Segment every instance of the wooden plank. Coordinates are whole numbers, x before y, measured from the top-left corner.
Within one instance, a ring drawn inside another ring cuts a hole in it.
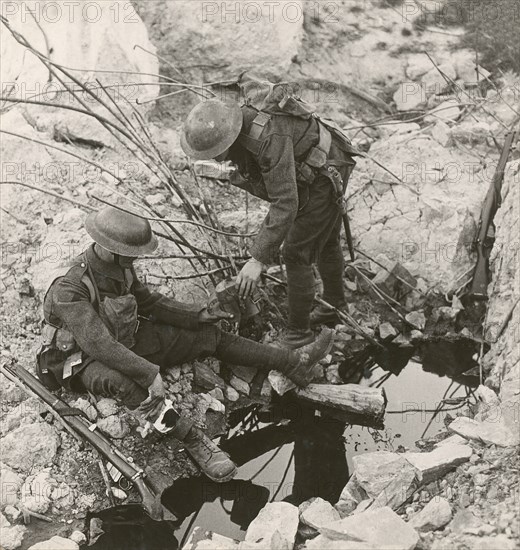
[[[387,400],[383,389],[366,387],[355,384],[334,385],[318,384],[311,384],[305,388],[294,389],[294,394],[299,398],[311,403],[356,414],[369,416],[376,419],[380,419],[384,416]]]

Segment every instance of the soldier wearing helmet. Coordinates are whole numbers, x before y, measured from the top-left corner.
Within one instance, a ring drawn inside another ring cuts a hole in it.
[[[88,391],[96,395],[116,398],[141,417],[153,423],[164,409],[166,393],[161,374],[168,367],[211,356],[230,363],[252,366],[266,370],[275,369],[282,371],[299,385],[307,385],[312,379],[314,365],[327,353],[332,343],[332,332],[325,332],[314,344],[295,352],[261,344],[220,330],[216,325],[217,320],[230,315],[224,312],[209,313],[204,306],[184,304],[147,288],[137,277],[132,264],[137,257],[154,253],[158,243],[148,221],[115,208],[108,207],[88,215],[85,226],[94,243],[72,262],[66,273],[53,281],[44,299],[44,324],[42,332],[42,345],[37,358],[37,371],[43,382],[52,390],[62,386],[76,392]],[[171,434],[179,439],[203,472],[212,480],[222,482],[232,478],[237,470],[231,460],[187,418],[170,408],[168,419]]]
[[[289,313],[288,328],[280,344],[295,349],[314,340],[312,325],[335,323],[339,321],[334,311],[320,306],[312,311],[315,292],[315,283],[312,265],[316,263],[324,286],[323,298],[338,309],[346,305],[343,283],[344,261],[340,243],[342,214],[338,206],[338,193],[332,184],[326,168],[333,166],[345,185],[355,164],[353,155],[359,154],[332,121],[328,121],[337,131],[331,130],[319,117],[291,115],[280,110],[275,113],[253,107],[250,102],[242,106],[213,99],[196,105],[185,120],[181,136],[181,146],[188,156],[195,159],[231,160],[238,168],[231,178],[231,183],[270,203],[269,211],[249,252],[252,257],[243,268],[237,278],[237,285],[242,296],[248,296],[255,287],[266,265],[277,263],[281,245],[287,272]]]

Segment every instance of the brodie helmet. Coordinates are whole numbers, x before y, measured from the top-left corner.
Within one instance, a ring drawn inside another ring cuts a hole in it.
[[[85,229],[95,242],[107,250],[115,254],[131,257],[136,257],[149,254],[155,251],[158,245],[158,241],[152,230],[149,221],[113,207],[106,207],[99,211],[90,213],[85,222]]]
[[[232,102],[223,102],[215,98],[198,104],[192,109],[183,125],[180,139],[181,147],[186,155],[197,160],[206,160],[214,158],[226,151],[236,140],[242,128],[243,117],[239,104]]]

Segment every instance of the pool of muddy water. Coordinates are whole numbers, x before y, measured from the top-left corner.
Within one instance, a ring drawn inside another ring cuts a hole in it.
[[[234,413],[230,419],[231,430],[219,442],[239,467],[238,475],[230,483],[216,484],[202,477],[179,479],[163,493],[163,503],[179,520],[167,530],[166,525],[135,518],[126,523],[129,527],[121,529],[104,524],[105,533],[92,548],[116,550],[161,550],[183,546],[196,526],[238,540],[243,540],[248,526],[265,504],[275,501],[285,501],[297,505],[312,497],[320,497],[335,504],[350,475],[352,457],[357,454],[380,450],[398,450],[400,446],[414,448],[415,442],[423,437],[430,437],[445,429],[446,415],[467,410],[466,399],[476,381],[474,377],[461,377],[461,373],[476,366],[474,350],[467,348],[462,361],[459,353],[454,363],[452,353],[445,353],[445,348],[429,349],[421,358],[421,363],[411,360],[393,375],[377,366],[365,371],[358,382],[362,385],[384,387],[388,400],[384,426],[374,427],[353,424],[293,403],[280,402],[270,412],[255,408]]]

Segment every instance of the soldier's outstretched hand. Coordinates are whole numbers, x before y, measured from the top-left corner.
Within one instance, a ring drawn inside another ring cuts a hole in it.
[[[139,405],[139,410],[143,416],[150,418],[154,418],[159,412],[163,404],[165,397],[165,390],[164,383],[160,374],[157,375],[148,389],[149,397]]]
[[[251,295],[255,290],[260,279],[261,274],[264,268],[264,264],[252,257],[244,266],[237,277],[236,284],[238,290],[238,294],[241,299],[245,299]]]

